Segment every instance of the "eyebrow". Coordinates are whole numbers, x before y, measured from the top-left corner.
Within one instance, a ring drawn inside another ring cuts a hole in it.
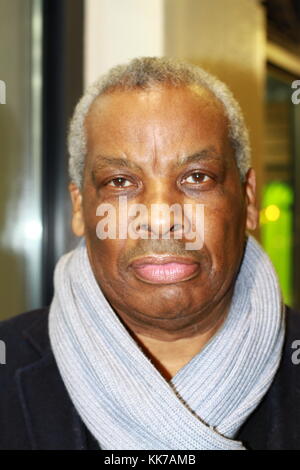
[[[207,160],[214,160],[218,161],[223,160],[222,156],[217,154],[216,152],[209,149],[203,149],[205,150],[198,151],[191,155],[183,157],[180,157],[177,161],[175,165],[177,167],[181,167],[187,164],[192,163],[196,163],[200,161]]]
[[[94,165],[94,170],[101,169],[102,169],[109,166],[119,167],[130,168],[130,169],[142,171],[141,167],[135,163],[127,159],[121,157],[117,157],[107,156],[98,155],[96,158],[96,161]]]

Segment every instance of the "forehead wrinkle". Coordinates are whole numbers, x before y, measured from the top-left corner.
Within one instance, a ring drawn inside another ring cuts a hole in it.
[[[156,128],[152,127],[152,137],[153,143],[152,160],[152,171],[154,174],[157,170],[158,166],[158,161],[157,144],[155,134],[155,129]]]

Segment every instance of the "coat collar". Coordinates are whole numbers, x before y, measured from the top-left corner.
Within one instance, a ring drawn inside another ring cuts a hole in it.
[[[16,383],[30,443],[32,449],[87,449],[87,444],[85,427],[70,398],[60,375],[51,349],[48,331],[48,317],[49,309],[43,309],[28,328],[22,331],[23,336],[37,352],[37,360],[17,370],[15,376]]]

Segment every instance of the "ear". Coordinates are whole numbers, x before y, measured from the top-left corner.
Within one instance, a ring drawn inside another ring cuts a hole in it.
[[[249,230],[255,230],[258,224],[258,210],[256,204],[256,178],[254,169],[250,168],[247,173],[245,179],[244,185],[245,189],[246,203],[246,212],[247,210],[246,219],[246,228]]]
[[[73,212],[72,219],[72,228],[73,232],[76,236],[81,237],[84,235],[84,223],[82,207],[82,196],[80,191],[75,183],[70,183],[69,186],[69,190],[72,203]]]

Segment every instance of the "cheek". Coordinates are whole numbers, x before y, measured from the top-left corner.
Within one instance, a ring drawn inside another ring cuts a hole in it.
[[[124,278],[124,273],[120,272],[119,265],[119,260],[121,255],[126,249],[125,244],[126,240],[100,240],[96,237],[91,238],[86,235],[86,244],[91,265],[96,279],[104,293],[111,296],[121,296],[127,281]]]
[[[131,240],[118,238],[119,228],[118,218],[112,220],[108,223],[107,217],[96,216],[96,207],[95,209],[86,214],[85,229],[85,237],[90,257],[94,270],[97,274],[98,278],[104,278],[111,279],[120,277],[120,260],[133,242]],[[105,238],[100,238],[102,233],[107,231],[109,226],[109,235]],[[101,231],[99,228],[101,223]]]
[[[95,266],[98,272],[105,272],[116,275],[118,274],[118,260],[121,254],[125,249],[125,240],[115,240],[111,239],[101,240],[96,237],[98,236],[91,237],[86,234],[86,241],[89,248],[89,252],[92,260],[93,265]]]
[[[222,204],[208,204],[205,208],[204,243],[211,255],[212,261],[215,271],[228,267],[229,269],[237,264],[242,254],[245,235],[246,219],[246,212],[242,201],[230,199]]]
[[[219,209],[215,210],[212,208],[205,207],[204,226],[204,230],[205,236],[207,240],[212,239],[216,239],[216,241],[223,241],[223,243],[226,243],[233,238],[238,238],[242,232],[245,232],[245,228],[246,216],[245,212],[242,208],[239,210],[234,210],[231,212],[226,212]]]

